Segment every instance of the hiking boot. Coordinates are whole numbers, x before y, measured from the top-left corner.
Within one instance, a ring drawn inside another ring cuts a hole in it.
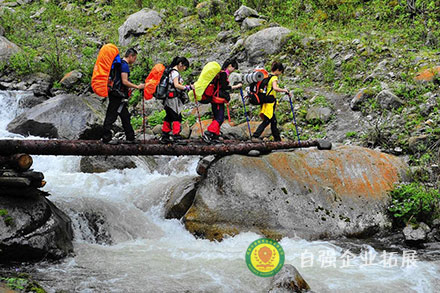
[[[167,144],[172,142],[171,138],[170,137],[169,133],[162,133],[162,135],[160,139],[159,138],[160,142],[160,143]]]
[[[184,138],[185,137],[183,137],[179,134],[175,135],[171,135],[173,136],[171,138],[173,143],[180,145],[186,145],[187,143]]]
[[[215,136],[215,134],[209,131],[204,131],[203,135],[202,136],[203,141],[204,141],[209,144],[210,143],[211,143]]]

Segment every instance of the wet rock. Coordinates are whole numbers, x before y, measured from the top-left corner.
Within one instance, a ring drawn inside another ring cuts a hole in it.
[[[307,111],[306,120],[310,122],[314,122],[319,121],[325,123],[329,121],[331,117],[332,111],[330,108],[324,107],[312,107]]]
[[[206,176],[209,166],[215,161],[216,157],[213,155],[208,155],[210,156],[203,157],[198,163],[196,171],[200,176]]]
[[[82,77],[82,73],[77,70],[75,70],[66,74],[60,81],[61,85],[66,88],[71,88],[76,84],[79,82]]]
[[[403,105],[404,103],[403,101],[390,91],[388,90],[384,90],[377,94],[376,98],[381,106],[383,108],[390,109],[394,109],[399,107]]]
[[[241,30],[250,30],[257,27],[264,25],[266,22],[266,20],[258,18],[248,17],[242,22]]]
[[[121,170],[129,168],[136,168],[136,164],[130,157],[124,156],[88,156],[86,157],[82,157],[80,163],[80,171],[84,173],[100,173],[105,172],[112,169],[116,169]]]
[[[8,124],[7,130],[14,133],[18,133],[26,136],[31,135],[54,138],[75,139],[99,139],[102,134],[102,126],[106,110],[105,105],[98,99],[90,96],[60,95],[48,100],[32,108],[18,116]]]
[[[408,167],[402,159],[369,149],[352,146],[338,146],[329,151],[311,149],[299,149],[292,152],[275,152],[265,156],[255,157],[234,155],[221,158],[210,166],[206,178],[201,181],[193,205],[184,216],[186,228],[193,234],[211,239],[222,239],[224,234],[234,235],[240,232],[253,231],[274,239],[285,237],[300,237],[306,239],[335,238],[343,236],[358,237],[365,237],[391,225],[387,210],[389,199],[388,191],[400,180],[407,180]]]
[[[164,207],[165,211],[165,218],[168,219],[176,218],[177,219],[181,219],[185,214],[192,204],[194,199],[197,187],[198,182],[201,181],[199,177],[188,176],[178,182],[171,187],[167,194],[169,196],[166,202]]]
[[[431,230],[429,226],[422,222],[415,227],[411,225],[406,226],[403,230],[403,234],[405,238],[405,241],[410,242],[423,242],[427,239],[427,235]]]
[[[236,11],[235,10],[234,17],[236,22],[241,22],[247,18],[250,17],[259,17],[259,15],[257,11],[253,9],[243,5]]]
[[[119,34],[119,44],[122,46],[127,46],[131,41],[133,37],[140,35],[145,34],[146,30],[155,26],[159,25],[162,21],[162,19],[158,12],[156,11],[145,8],[129,16],[122,26],[120,26],[118,30]]]
[[[44,259],[50,259],[55,260],[65,257],[74,250],[72,243],[73,235],[70,219],[60,210],[48,200],[45,197],[46,194],[34,188],[32,196],[28,196],[17,198],[17,195],[10,195],[8,191],[1,190],[0,195],[0,206],[3,211],[4,216],[0,217],[0,262],[15,261],[36,261]]]
[[[11,56],[17,53],[21,52],[21,50],[18,46],[11,42],[9,40],[2,36],[0,36],[0,62],[7,61],[9,60]]]
[[[254,64],[258,62],[256,58],[274,54],[278,53],[280,51],[287,40],[287,35],[291,32],[289,29],[281,27],[275,27],[262,30],[250,36],[245,40],[244,45],[247,55],[247,57],[250,63]]]
[[[293,265],[289,264],[285,264],[281,270],[277,274],[272,277],[270,288],[268,293],[275,293],[294,292],[298,293],[305,292],[310,292],[310,287],[307,282],[306,282],[298,271]]]

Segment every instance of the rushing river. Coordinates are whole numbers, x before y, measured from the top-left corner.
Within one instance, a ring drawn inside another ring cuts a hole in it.
[[[47,184],[43,189],[52,195],[48,198],[72,218],[74,233],[74,255],[56,263],[42,262],[38,264],[16,269],[30,271],[32,275],[49,293],[59,290],[66,292],[267,292],[271,278],[261,278],[250,272],[245,263],[245,252],[250,243],[262,236],[250,232],[231,237],[219,242],[197,239],[186,230],[179,220],[165,220],[163,214],[164,195],[170,183],[188,175],[194,175],[198,157],[168,158],[176,170],[170,175],[163,175],[156,171],[152,172],[139,160],[137,169],[114,170],[97,174],[86,174],[79,171],[80,157],[33,156],[34,160],[33,168],[44,173]],[[440,287],[440,263],[417,260],[417,256],[409,252],[405,255],[390,252],[376,251],[368,245],[363,245],[362,253],[354,253],[326,241],[308,241],[301,239],[284,238],[280,242],[285,252],[285,263],[295,265],[314,292],[437,292]],[[19,113],[18,100],[29,92],[0,92],[0,138],[21,137],[6,131],[6,125]],[[86,213],[99,215],[101,242],[88,224],[84,217]]]

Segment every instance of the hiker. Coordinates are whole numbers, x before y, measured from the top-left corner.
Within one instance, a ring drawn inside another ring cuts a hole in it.
[[[130,48],[126,52],[120,64],[120,69],[118,68],[119,64],[113,63],[113,70],[117,72],[112,83],[119,83],[118,88],[110,90],[108,96],[109,102],[103,127],[104,131],[102,138],[103,143],[117,144],[117,141],[112,141],[112,134],[111,129],[118,116],[121,118],[122,125],[126,136],[126,143],[135,143],[135,134],[130,122],[130,114],[128,110],[128,99],[131,94],[132,89],[138,89],[140,90],[144,88],[144,84],[136,85],[129,81],[130,67],[136,60],[137,56],[137,52],[134,48]]]
[[[258,142],[260,136],[268,125],[270,124],[273,137],[274,137],[274,141],[281,141],[280,133],[277,127],[277,122],[275,114],[275,110],[277,102],[276,99],[276,92],[282,92],[286,93],[290,92],[286,89],[278,88],[278,77],[284,72],[284,68],[283,64],[275,61],[272,65],[268,83],[267,88],[267,97],[266,101],[270,101],[273,96],[274,102],[265,102],[261,105],[260,116],[263,120],[254,133],[252,139],[252,141]]]
[[[220,129],[222,124],[224,120],[225,112],[225,108],[224,104],[230,102],[230,95],[229,91],[242,87],[242,83],[237,84],[232,86],[229,83],[228,77],[234,70],[238,69],[238,62],[234,59],[227,59],[223,64],[221,70],[218,74],[213,80],[214,84],[217,83],[218,88],[218,96],[213,97],[211,103],[213,115],[213,120],[206,131],[205,130],[202,137],[204,141],[208,143],[213,142],[218,142],[220,135]]]
[[[180,73],[188,69],[189,65],[189,61],[184,57],[175,57],[169,66],[171,70],[169,74],[168,93],[164,101],[164,107],[166,114],[163,124],[161,141],[165,143],[172,142],[177,142],[182,139],[180,134],[182,117],[181,113],[184,104],[190,101],[186,92],[194,88],[190,85],[183,85],[183,80]]]

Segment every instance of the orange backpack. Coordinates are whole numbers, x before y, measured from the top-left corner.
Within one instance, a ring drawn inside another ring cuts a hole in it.
[[[159,63],[154,66],[145,81],[144,96],[144,100],[148,100],[152,99],[153,96],[156,91],[157,85],[158,85],[165,70],[165,66],[164,65]]]
[[[119,51],[117,47],[113,44],[110,43],[103,46],[100,50],[94,67],[93,72],[91,83],[92,88],[95,93],[99,96],[104,97],[108,97],[108,89],[109,77],[113,62],[115,58],[119,55]]]

